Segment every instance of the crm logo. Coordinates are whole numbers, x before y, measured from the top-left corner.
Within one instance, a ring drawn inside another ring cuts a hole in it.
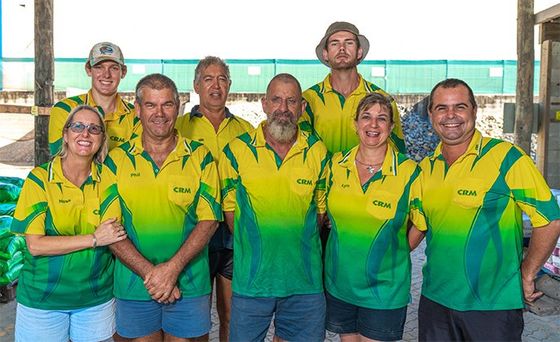
[[[297,184],[306,185],[311,185],[313,184],[312,180],[302,179],[301,178],[296,180]]]
[[[457,191],[458,195],[463,196],[477,196],[477,194],[476,190],[460,189]]]
[[[391,203],[385,202],[379,200],[375,200],[372,203],[374,204],[372,205],[383,208],[391,209]]]
[[[173,191],[177,193],[185,193],[189,194],[191,193],[191,189],[190,188],[178,187],[178,186],[173,188]]]

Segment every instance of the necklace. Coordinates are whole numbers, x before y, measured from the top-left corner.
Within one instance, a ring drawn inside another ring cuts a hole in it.
[[[383,163],[383,162],[378,163],[374,164],[369,164],[359,161],[361,160],[356,159],[355,160],[358,164],[362,165],[366,168],[369,173],[373,175],[376,171],[378,171]]]

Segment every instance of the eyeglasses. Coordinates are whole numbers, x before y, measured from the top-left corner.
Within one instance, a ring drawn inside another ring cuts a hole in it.
[[[73,132],[78,134],[82,133],[85,129],[87,129],[89,134],[96,135],[98,135],[105,131],[104,130],[102,126],[94,124],[85,124],[81,122],[71,122],[65,127],[68,128]]]

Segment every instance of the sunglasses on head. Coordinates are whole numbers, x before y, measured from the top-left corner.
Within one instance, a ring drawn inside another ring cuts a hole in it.
[[[96,135],[98,135],[105,131],[104,130],[102,126],[94,124],[85,124],[81,122],[71,122],[65,127],[68,128],[73,132],[76,133],[81,133],[86,129],[87,129],[89,134]]]

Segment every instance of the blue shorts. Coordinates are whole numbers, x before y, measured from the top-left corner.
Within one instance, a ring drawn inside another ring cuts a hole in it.
[[[404,327],[406,319],[407,310],[407,306],[396,309],[370,309],[354,305],[341,300],[331,295],[327,291],[327,316],[326,329],[332,332],[342,334],[347,334],[358,333],[366,338],[382,341],[393,341],[402,339]]]
[[[166,333],[175,337],[182,338],[193,338],[205,335],[209,332],[211,326],[210,309],[210,296],[206,295],[198,297],[188,298],[183,297],[179,300],[172,304],[162,304],[152,300],[147,301],[125,300],[117,299],[116,312],[116,321],[117,331],[120,336],[127,338],[137,338],[150,335],[161,330]]]
[[[71,340],[74,342],[97,342],[111,339],[115,331],[115,300],[113,299],[105,303],[91,307],[72,310],[47,310],[31,308],[18,303],[17,305],[15,329],[15,341],[19,342],[36,341],[67,341]]]
[[[234,293],[232,299],[230,330],[230,342],[264,341],[274,314],[275,335],[286,341],[325,341],[325,313],[326,307],[324,294],[296,295],[285,297],[249,297],[238,295]]]

